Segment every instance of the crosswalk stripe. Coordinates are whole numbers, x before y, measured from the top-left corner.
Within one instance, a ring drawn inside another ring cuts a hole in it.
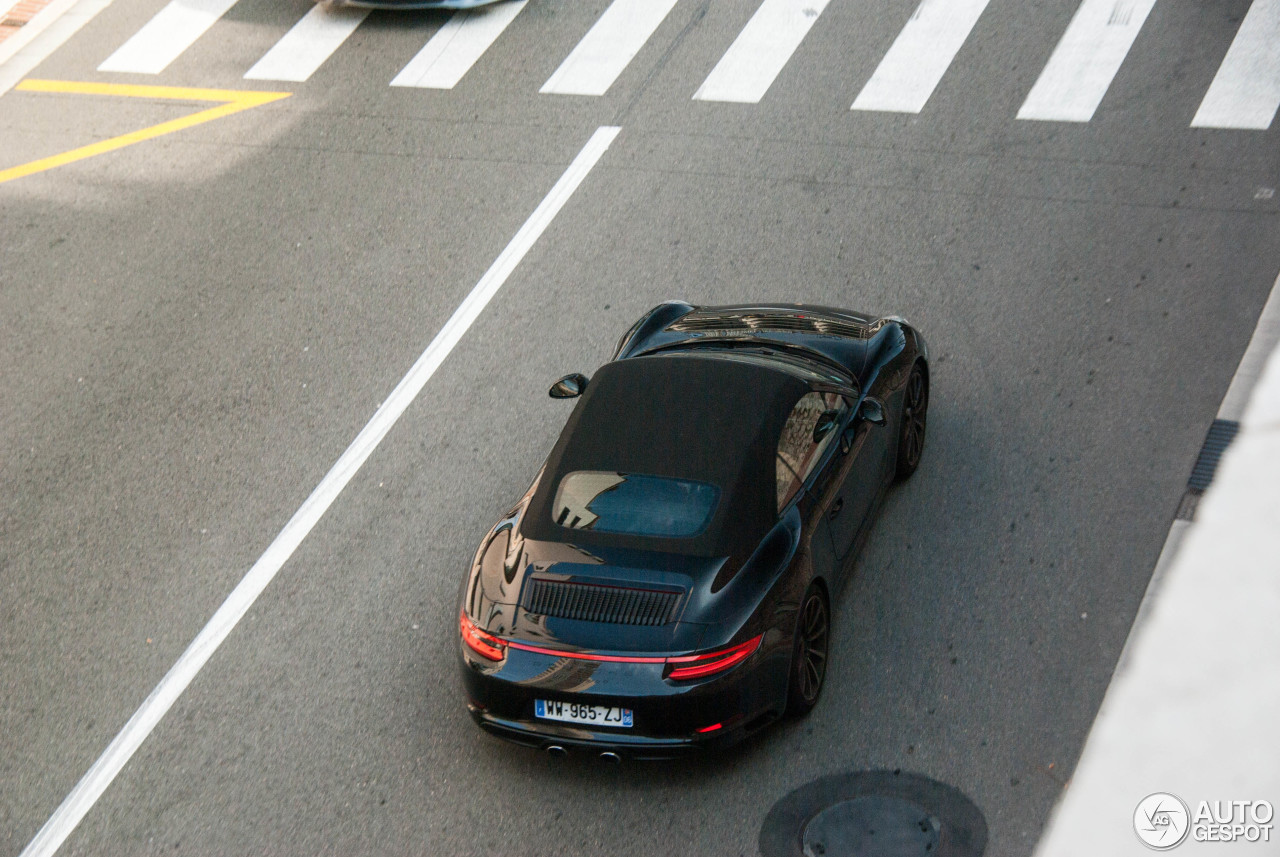
[[[827,4],[828,0],[765,0],[755,14],[694,95],[695,100],[758,103],[799,45]]]
[[[501,34],[526,4],[528,0],[509,0],[503,3],[470,11],[456,12],[413,59],[397,75],[391,82],[392,86],[444,89],[452,89]]]
[[[1280,0],[1254,0],[1239,29],[1192,122],[1192,127],[1265,130],[1270,126],[1280,105]]]
[[[331,8],[317,4],[244,75],[245,79],[288,81],[302,82],[308,79],[319,67],[355,30],[369,13],[368,9],[352,7]]]
[[[1084,0],[1017,114],[1017,119],[1086,122],[1090,120],[1118,71],[1156,0]]]
[[[921,111],[988,4],[989,0],[923,0],[920,4],[850,108],[857,110],[917,113]]]
[[[615,0],[593,26],[539,91],[545,93],[599,96],[604,94],[636,55],[679,0]]]
[[[190,46],[235,4],[236,0],[172,0],[98,67],[98,71],[158,74]]]

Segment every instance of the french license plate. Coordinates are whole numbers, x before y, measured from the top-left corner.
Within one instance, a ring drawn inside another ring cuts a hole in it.
[[[538,718],[581,724],[628,728],[633,727],[633,713],[631,709],[535,699],[535,713]]]

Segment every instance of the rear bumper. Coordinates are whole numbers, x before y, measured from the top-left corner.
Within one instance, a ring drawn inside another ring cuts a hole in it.
[[[730,746],[780,717],[785,707],[790,648],[767,637],[753,658],[723,674],[704,681],[672,682],[662,678],[662,664],[624,664],[577,661],[568,665],[563,658],[512,649],[500,665],[473,658],[461,643],[463,680],[471,716],[482,729],[498,737],[542,750],[554,746],[639,759],[673,758],[708,749]],[[634,727],[628,728],[573,724],[536,718],[535,699],[543,699],[627,708],[634,712]]]
[[[709,750],[730,746],[775,719],[764,719],[753,729],[747,730],[740,726],[720,730],[705,737],[665,738],[597,731],[568,724],[505,720],[481,710],[470,703],[468,709],[473,719],[481,729],[499,738],[536,749],[545,750],[556,747],[569,751],[592,754],[613,753],[620,757],[638,760],[658,760],[679,758]]]

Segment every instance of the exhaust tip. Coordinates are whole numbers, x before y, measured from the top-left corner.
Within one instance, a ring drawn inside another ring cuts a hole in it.
[[[615,752],[605,751],[600,753],[599,758],[605,761],[617,764],[621,763],[621,756]]]
[[[550,756],[558,758],[563,758],[567,756],[567,750],[562,746],[553,744],[546,747],[546,751]]]

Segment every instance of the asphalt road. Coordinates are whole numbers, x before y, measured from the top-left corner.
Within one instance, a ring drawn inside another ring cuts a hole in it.
[[[689,98],[753,13],[754,1],[682,0],[603,98],[540,95],[537,91],[606,6],[604,0],[534,0],[455,89],[437,91],[386,86],[447,17],[374,13],[308,82],[276,85],[240,77],[310,5],[244,0],[159,76],[107,74],[96,66],[162,7],[160,0],[117,0],[32,74],[39,78],[292,91],[290,99],[0,186],[0,855],[20,852],[297,509],[600,125],[621,126],[615,142],[376,452],[70,838],[61,854],[755,854],[760,825],[773,802],[820,775],[878,767],[912,770],[960,787],[987,816],[990,856],[1028,855],[1077,759],[1204,437],[1280,266],[1280,198],[1255,198],[1280,182],[1280,133],[1188,127],[1249,3],[1170,0],[1155,7],[1094,118],[1086,123],[1023,122],[1013,118],[1075,10],[1075,2],[992,2],[920,115],[854,112],[848,106],[916,5],[909,0],[829,5],[760,104],[710,104]],[[891,495],[838,608],[832,672],[818,709],[719,759],[613,768],[589,759],[555,760],[482,736],[466,715],[455,662],[457,585],[481,535],[532,478],[569,410],[545,391],[564,372],[593,370],[640,312],[670,297],[705,303],[793,299],[907,316],[928,334],[934,357],[930,434],[919,474]],[[15,91],[0,97],[0,169],[184,114],[189,104]]]

